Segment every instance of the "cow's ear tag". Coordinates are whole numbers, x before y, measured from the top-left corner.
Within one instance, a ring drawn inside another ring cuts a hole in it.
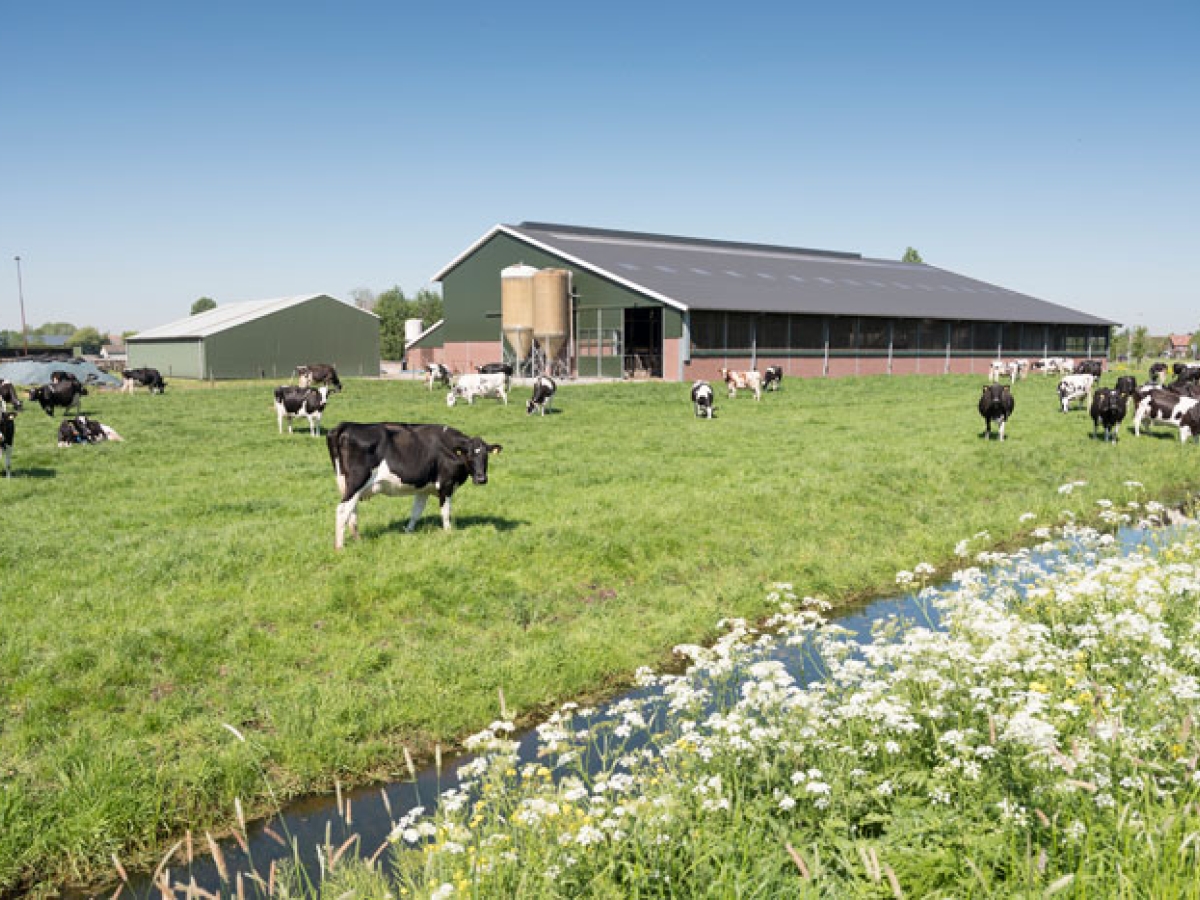
[[[502,445],[492,445],[489,450],[489,453],[495,455],[500,453],[502,449]]]

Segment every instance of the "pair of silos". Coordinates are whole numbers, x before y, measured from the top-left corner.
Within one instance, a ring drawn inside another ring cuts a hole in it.
[[[570,272],[560,269],[539,269],[523,264],[506,267],[501,272],[501,307],[502,333],[520,364],[533,355],[535,339],[546,364],[552,362],[566,344],[569,334],[570,304]]]

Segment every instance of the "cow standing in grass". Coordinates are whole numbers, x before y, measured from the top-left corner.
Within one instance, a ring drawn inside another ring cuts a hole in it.
[[[536,408],[543,417],[556,392],[557,386],[553,379],[545,375],[536,377],[533,384],[533,395],[527,403],[527,414],[532,414]]]
[[[19,411],[23,409],[23,404],[18,395],[15,387],[13,383],[6,380],[0,380],[0,412],[5,411],[11,405],[15,411]]]
[[[488,457],[502,450],[501,444],[492,445],[477,437],[470,437],[448,425],[385,423],[341,423],[327,434],[327,444],[340,495],[336,516],[335,549],[343,549],[346,528],[357,539],[357,503],[378,494],[413,497],[413,505],[406,531],[413,531],[430,495],[437,495],[444,530],[451,531],[451,499],[456,489],[470,479],[479,486],[488,482]]]
[[[0,410],[0,456],[3,460],[6,478],[11,477],[11,456],[15,433],[15,413]]]
[[[1015,406],[1015,402],[1009,385],[988,384],[983,386],[982,392],[978,406],[979,412],[985,421],[985,437],[990,440],[992,435],[992,425],[994,421],[998,424],[998,440],[1004,441],[1007,420],[1012,416]]]
[[[319,388],[304,388],[285,385],[276,388],[274,394],[279,431],[282,435],[284,419],[288,420],[288,434],[293,434],[293,420],[297,417],[304,417],[308,419],[311,436],[319,435],[321,417],[327,403],[329,388],[323,385]]]
[[[449,368],[443,364],[438,362],[433,362],[426,365],[426,372],[424,378],[426,382],[428,390],[432,391],[435,384],[440,384],[448,388],[451,386],[451,373]]]
[[[713,415],[713,408],[714,394],[711,386],[707,381],[699,380],[694,383],[690,393],[696,417],[711,419]]]
[[[332,391],[341,392],[342,386],[335,367],[327,364],[298,365],[295,370],[298,380],[298,387],[305,388],[320,385],[326,386]]]
[[[1095,392],[1089,410],[1093,423],[1093,438],[1097,435],[1098,428],[1103,424],[1105,441],[1115,442],[1119,439],[1119,428],[1126,415],[1127,409],[1127,395],[1117,390],[1108,388],[1100,388]]]
[[[760,374],[755,370],[743,371],[737,371],[721,368],[720,373],[726,385],[729,398],[734,399],[739,389],[753,391],[756,400],[761,400],[762,390],[762,380]]]
[[[783,369],[779,366],[769,366],[764,371],[762,381],[764,391],[777,391],[781,388],[781,384],[783,376]]]
[[[1061,379],[1057,389],[1060,400],[1061,410],[1064,413],[1068,412],[1071,403],[1077,400],[1083,401],[1084,408],[1089,407],[1095,380],[1095,376],[1088,374],[1070,374]]]

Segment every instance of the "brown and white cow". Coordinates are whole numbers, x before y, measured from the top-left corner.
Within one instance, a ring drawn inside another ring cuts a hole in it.
[[[298,365],[295,370],[298,380],[298,386],[304,388],[311,387],[315,385],[324,385],[329,387],[331,391],[341,391],[342,387],[335,366],[327,364]]]
[[[753,391],[756,400],[761,400],[762,390],[762,379],[759,372],[753,370],[745,371],[737,371],[721,368],[720,373],[726,385],[730,399],[735,398],[739,389]]]

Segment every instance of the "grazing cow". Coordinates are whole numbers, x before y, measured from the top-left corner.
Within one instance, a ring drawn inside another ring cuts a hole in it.
[[[1128,397],[1133,395],[1137,388],[1136,378],[1133,376],[1126,375],[1118,377],[1116,382],[1115,389],[1118,393],[1122,394]]]
[[[762,386],[764,391],[778,391],[781,387],[783,375],[782,367],[778,366],[769,366],[764,371],[762,381]]]
[[[711,419],[713,415],[713,408],[714,394],[711,386],[707,381],[699,380],[693,384],[691,391],[691,398],[696,416]]]
[[[67,382],[79,383],[79,379],[74,373],[61,370],[56,370],[51,372],[50,379],[51,384],[57,384]]]
[[[1066,413],[1071,402],[1083,399],[1085,407],[1089,404],[1095,381],[1094,375],[1086,374],[1071,374],[1062,378],[1057,388],[1060,399],[1062,412]]]
[[[451,386],[451,373],[448,367],[439,362],[427,363],[425,378],[427,384],[428,390],[432,391],[435,384],[441,384],[448,388]]]
[[[720,373],[726,385],[730,399],[736,398],[737,389],[752,390],[756,400],[761,400],[762,386],[762,380],[760,374],[756,371],[734,371],[722,368]]]
[[[308,419],[311,436],[318,436],[321,416],[326,406],[330,388],[324,385],[319,388],[304,388],[285,385],[276,388],[274,393],[279,433],[282,434],[284,418],[288,420],[288,434],[294,433],[292,425],[294,418],[302,416]]]
[[[1119,438],[1119,426],[1126,416],[1128,396],[1120,391],[1104,387],[1096,390],[1090,405],[1090,415],[1093,421],[1093,437],[1096,436],[1098,428],[1103,424],[1105,441],[1116,442]]]
[[[998,423],[998,437],[1001,442],[1005,439],[1005,428],[1007,420],[1012,416],[1015,407],[1015,403],[1009,385],[988,384],[983,386],[982,392],[978,406],[980,414],[985,420],[985,437],[990,439],[992,434],[991,430],[993,421]]]
[[[98,443],[106,440],[122,442],[122,437],[111,427],[82,415],[69,419],[63,419],[58,430],[58,447],[68,447],[74,444],[87,443]]]
[[[1103,364],[1101,360],[1095,359],[1085,359],[1077,362],[1074,368],[1073,374],[1089,374],[1098,379],[1103,374]]]
[[[466,374],[459,376],[447,397],[447,405],[453,407],[459,398],[466,399],[471,406],[476,397],[494,396],[502,400],[507,406],[507,399],[508,377],[502,373],[490,374]]]
[[[1200,399],[1183,396],[1171,390],[1152,387],[1139,388],[1135,396],[1136,404],[1133,423],[1135,435],[1140,436],[1141,425],[1145,420],[1147,429],[1156,421],[1179,428],[1181,441],[1186,442],[1192,434],[1192,427],[1182,423],[1188,411],[1200,404]]]
[[[0,380],[0,412],[6,411],[9,405],[12,405],[15,411],[19,411],[23,409],[23,404],[18,395],[15,387],[13,383],[6,380]]]
[[[0,455],[3,459],[6,479],[11,477],[11,456],[15,433],[15,414],[0,410]]]
[[[49,384],[40,386],[29,391],[28,397],[30,401],[38,402],[48,416],[52,416],[54,407],[59,406],[63,407],[65,416],[73,408],[81,412],[81,398],[89,392],[74,377]]]
[[[329,387],[331,391],[342,391],[342,385],[334,366],[326,364],[298,365],[295,370],[298,380],[298,386],[304,388],[311,387],[315,385],[323,385]]]
[[[153,368],[135,368],[121,371],[124,381],[121,392],[132,393],[135,387],[139,385],[147,387],[151,393],[164,393],[166,385],[158,369]]]
[[[430,495],[437,495],[444,530],[451,531],[451,498],[456,489],[470,479],[480,486],[487,483],[488,456],[501,452],[501,444],[490,445],[481,438],[468,436],[449,426],[429,424],[375,423],[340,423],[327,436],[327,443],[340,494],[336,515],[335,549],[343,549],[346,528],[357,539],[357,503],[380,493],[396,496],[413,496],[413,505],[406,531],[413,531]]]
[[[550,405],[557,388],[555,381],[551,378],[543,375],[538,377],[534,380],[532,397],[527,403],[527,414],[531,414],[537,408],[543,416]]]
[[[1200,398],[1200,383],[1192,382],[1176,381],[1166,385],[1165,389],[1186,397]]]
[[[1165,379],[1168,368],[1166,363],[1160,362],[1151,365],[1149,372],[1149,383],[1154,384],[1161,384]]]
[[[1176,383],[1200,383],[1200,365],[1189,365],[1176,363],[1174,369]]]

